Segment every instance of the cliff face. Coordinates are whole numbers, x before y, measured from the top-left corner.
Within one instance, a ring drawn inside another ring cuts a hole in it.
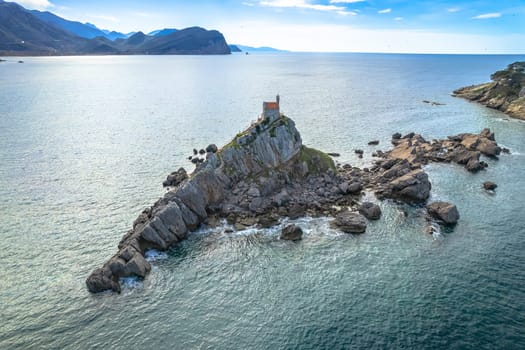
[[[478,102],[488,107],[499,110],[514,118],[525,119],[525,62],[516,62],[511,64],[504,70],[498,71],[491,75],[492,82],[483,84],[470,86],[459,89],[453,92],[454,96],[465,98],[474,101]]]
[[[198,166],[190,177],[168,192],[151,207],[144,210],[135,221],[132,228],[122,239],[118,247],[118,252],[101,267],[95,270],[88,278],[86,282],[88,288],[92,293],[107,290],[120,291],[119,278],[133,276],[145,277],[151,268],[144,255],[148,249],[165,250],[185,238],[188,232],[196,229],[215,209],[220,207],[225,198],[239,182],[245,182],[262,177],[271,172],[274,177],[300,178],[312,173],[318,173],[336,169],[333,161],[321,152],[304,147],[299,133],[292,120],[283,115],[274,120],[262,119],[234,138],[231,142],[215,153],[207,152],[206,161]]]

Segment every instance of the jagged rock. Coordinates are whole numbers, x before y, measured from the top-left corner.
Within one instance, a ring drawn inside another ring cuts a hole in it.
[[[448,202],[438,201],[439,202],[434,202],[427,205],[427,209],[429,214],[434,218],[442,221],[446,224],[455,224],[459,220],[460,216],[456,206],[453,204]]]
[[[493,182],[489,181],[487,181],[483,183],[483,187],[485,190],[492,191],[496,189],[497,188],[497,184]]]
[[[338,157],[341,155],[339,154],[340,153],[330,152],[326,154],[332,157]]]
[[[368,144],[369,145],[377,145],[379,144],[379,140],[371,140],[373,141],[369,141]]]
[[[361,149],[355,149],[354,152],[355,153],[359,155],[363,155],[364,151]]]
[[[303,232],[301,228],[293,224],[291,224],[282,229],[280,237],[281,240],[290,240],[294,241],[301,240]]]
[[[206,147],[206,152],[216,153],[218,151],[218,147],[214,144],[211,144]]]
[[[401,139],[402,135],[401,133],[397,132],[392,135],[392,140],[396,140]]]
[[[203,149],[200,149],[199,152],[200,155],[203,155],[207,152]]]
[[[346,233],[363,233],[366,231],[367,223],[367,219],[362,215],[358,213],[347,211],[343,211],[336,215],[335,220],[331,223],[335,226],[339,228]]]
[[[359,210],[360,213],[370,220],[376,220],[380,219],[381,215],[381,210],[379,206],[378,205],[371,202],[365,202],[360,205]]]
[[[188,177],[187,173],[185,169],[181,167],[176,171],[171,173],[163,183],[163,186],[167,187],[168,186],[173,187],[177,186],[182,182],[188,178]]]

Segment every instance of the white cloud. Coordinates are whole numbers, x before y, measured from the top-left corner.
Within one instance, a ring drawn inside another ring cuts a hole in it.
[[[329,5],[313,4],[308,0],[266,0],[258,2],[262,6],[281,8],[302,8],[315,10],[322,11],[334,11],[338,12],[345,11],[345,8],[341,6]]]
[[[357,15],[357,12],[351,11],[337,11],[338,14],[345,16],[351,15],[353,16]]]
[[[355,3],[364,2],[367,0],[330,0],[330,2],[331,4],[336,3]]]
[[[391,8],[385,8],[387,9],[379,10],[378,13],[381,14],[386,14],[391,12],[392,11]]]
[[[449,33],[418,30],[410,30],[390,29],[378,30],[360,29],[345,25],[313,25],[285,24],[277,22],[259,21],[248,21],[250,22],[236,23],[226,22],[219,26],[229,42],[244,44],[252,46],[269,46],[296,51],[325,52],[387,52],[410,53],[467,53],[476,54],[499,53],[510,53],[523,54],[525,51],[524,47],[517,47],[516,42],[525,42],[525,34],[479,35],[459,33]]]
[[[45,10],[54,6],[50,1],[46,0],[18,0],[17,3],[22,6],[29,9]]]
[[[459,7],[451,7],[453,8],[449,8],[446,10],[450,13],[452,13],[459,12],[461,9]]]
[[[501,17],[501,13],[485,13],[487,14],[483,14],[476,16],[472,17],[472,19],[486,19],[497,18]]]
[[[401,17],[395,17],[394,20],[397,21],[401,21],[405,18]]]

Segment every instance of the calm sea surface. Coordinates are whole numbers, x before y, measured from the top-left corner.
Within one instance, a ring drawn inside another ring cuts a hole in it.
[[[379,349],[525,349],[525,124],[488,108],[449,96],[454,88],[487,81],[491,73],[525,57],[345,54],[256,54],[213,57],[170,56],[24,58],[24,65],[11,58],[0,66],[0,349],[331,349],[354,348]],[[213,142],[221,146],[258,116],[263,102],[280,93],[282,110],[295,121],[306,145],[342,154],[340,161],[362,166],[371,163],[369,141],[378,138],[380,149],[388,149],[391,133],[417,131],[429,139],[491,127],[498,141],[513,152],[489,163],[488,170],[474,175],[455,165],[430,165],[427,170],[433,184],[432,198],[455,202],[462,216],[458,226],[436,238],[424,233],[420,210],[382,202],[383,218],[370,224],[365,235],[347,236],[329,228],[328,219],[298,219],[306,234],[300,243],[278,241],[278,229],[223,233],[222,229],[200,231],[167,253],[150,254],[154,270],[144,281],[125,280],[122,295],[88,293],[84,283],[86,276],[116,252],[117,243],[141,210],[163,194],[161,183],[167,174],[181,166],[192,169],[186,158],[193,150]],[[487,179],[499,184],[495,195],[488,194],[480,188]],[[357,147],[365,149],[365,158],[359,161],[352,152]],[[433,107],[421,100],[437,101],[446,105]]]

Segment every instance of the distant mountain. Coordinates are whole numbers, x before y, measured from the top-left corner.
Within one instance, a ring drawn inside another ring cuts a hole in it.
[[[156,30],[149,33],[148,34],[148,35],[153,36],[162,36],[171,34],[177,31],[177,29],[169,28],[163,28],[165,29]]]
[[[276,49],[271,47],[254,47],[237,44],[234,44],[234,46],[235,46],[242,51],[247,52],[289,52],[285,50]]]
[[[38,18],[45,22],[84,38],[91,39],[97,37],[104,37],[111,40],[114,40],[118,38],[128,38],[136,32],[126,34],[114,31],[103,30],[90,23],[83,23],[67,20],[52,13],[47,11],[43,12],[35,10],[29,11]]]
[[[231,52],[222,34],[214,29],[209,31],[199,27],[192,27],[180,30],[163,36],[156,36],[152,39],[145,42],[140,48],[143,52],[150,54],[230,54]]]
[[[222,34],[214,30],[209,31],[199,27],[194,27],[162,33],[162,35],[150,36],[141,32],[125,34],[100,30],[91,24],[85,24],[66,20],[49,12],[29,11],[17,4],[0,0],[0,55],[64,55],[107,54],[230,54],[231,52]],[[88,37],[83,37],[79,33]]]
[[[123,44],[121,45],[135,46],[139,46],[143,44],[146,41],[152,38],[139,31],[128,38],[121,42]]]
[[[242,52],[241,48],[240,50],[238,46],[230,44],[229,47],[232,53],[235,52]]]
[[[79,22],[71,21],[67,20],[55,15],[50,12],[44,12],[33,10],[29,12],[31,12],[34,16],[47,23],[58,27],[62,29],[70,32],[76,35],[81,37],[90,39],[99,36],[105,36],[104,32],[99,29],[93,25],[84,24]]]
[[[61,54],[66,54],[75,52],[78,46],[85,44],[85,39],[79,37],[67,31],[63,30],[40,19],[16,3],[6,2],[0,0],[0,52],[11,54],[36,54],[40,55]]]
[[[107,39],[111,40],[120,39],[126,39],[135,34],[137,33],[135,32],[133,32],[126,34],[115,31],[112,31],[104,30],[105,35],[104,35]]]

